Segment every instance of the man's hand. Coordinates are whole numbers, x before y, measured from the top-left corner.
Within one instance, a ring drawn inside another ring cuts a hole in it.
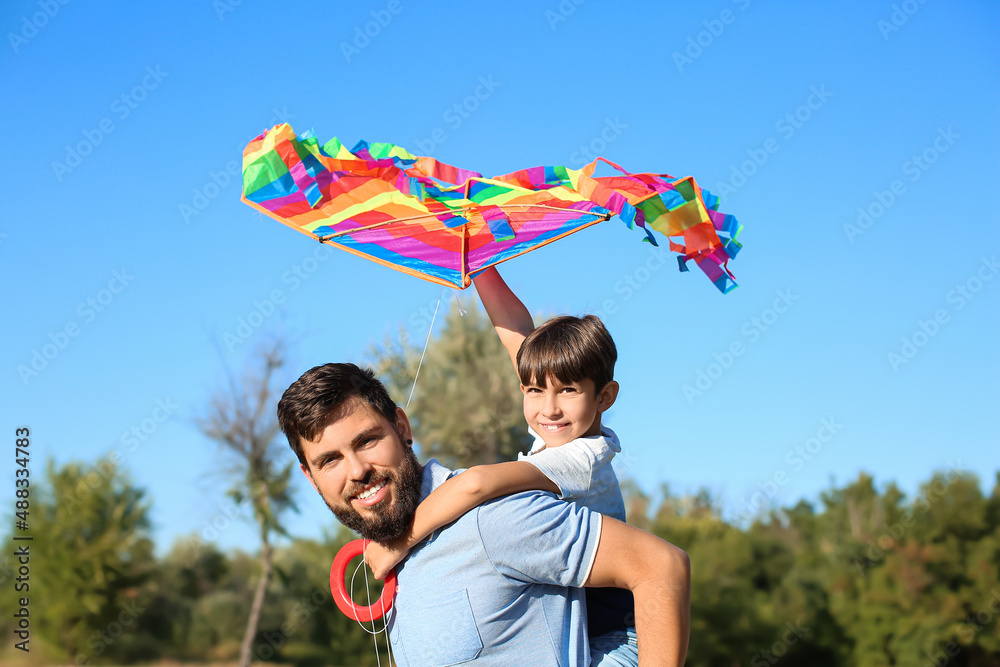
[[[364,553],[365,562],[371,569],[376,579],[381,580],[407,555],[409,550],[405,536],[385,544],[374,542],[369,543]]]

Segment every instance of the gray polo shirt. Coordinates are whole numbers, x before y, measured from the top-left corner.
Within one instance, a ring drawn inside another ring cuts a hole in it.
[[[396,662],[402,667],[426,667],[463,664],[490,665],[550,665],[587,667],[590,663],[584,583],[588,579],[600,538],[601,515],[573,503],[567,503],[546,492],[531,491],[498,498],[472,510],[415,547],[397,569],[397,591],[389,631]],[[432,460],[424,466],[421,500],[454,473]]]

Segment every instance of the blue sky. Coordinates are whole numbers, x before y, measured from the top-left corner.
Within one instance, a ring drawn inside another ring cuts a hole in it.
[[[762,501],[784,505],[854,479],[862,469],[911,493],[936,470],[953,468],[978,474],[988,490],[997,470],[999,242],[996,212],[988,198],[998,180],[999,9],[995,3],[846,2],[834,4],[744,1],[677,4],[573,2],[466,4],[441,2],[265,3],[259,0],[102,4],[13,1],[0,8],[6,156],[0,164],[5,190],[0,253],[6,300],[1,391],[3,433],[30,426],[35,476],[47,458],[91,460],[117,450],[135,481],[151,492],[158,548],[196,531],[228,547],[256,548],[249,526],[229,520],[219,453],[193,426],[209,395],[273,329],[290,333],[294,374],[330,360],[364,361],[369,345],[404,326],[421,341],[440,288],[341,252],[316,257],[308,240],[240,203],[239,162],[245,142],[279,121],[326,139],[387,141],[490,176],[540,164],[580,166],[598,153],[631,170],[694,176],[744,225],[744,251],[731,266],[741,287],[723,297],[700,272],[680,273],[616,218],[501,266],[504,277],[534,313],[600,313],[618,343],[620,398],[606,419],[624,443],[619,469],[652,494],[665,482],[677,493],[710,487],[732,517]],[[291,533],[316,537],[333,519],[301,479],[302,513],[288,520]],[[237,346],[224,342],[255,310],[263,324]],[[477,296],[469,290],[445,298],[467,307]],[[13,479],[13,455],[1,467]]]

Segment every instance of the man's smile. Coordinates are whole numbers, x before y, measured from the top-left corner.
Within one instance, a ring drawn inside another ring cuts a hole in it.
[[[386,496],[388,492],[388,478],[383,478],[366,486],[362,491],[351,498],[351,501],[365,507],[370,507],[382,501]]]

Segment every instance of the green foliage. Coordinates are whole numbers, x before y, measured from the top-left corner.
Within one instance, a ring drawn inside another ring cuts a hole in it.
[[[151,598],[142,620],[160,628],[158,656],[172,660],[233,662],[238,658],[246,626],[246,616],[262,566],[259,559],[239,551],[225,553],[195,537],[178,539],[160,563],[156,579],[149,584]],[[273,550],[273,573],[266,599],[250,648],[253,663],[279,663],[308,667],[334,665],[365,667],[377,665],[372,638],[354,621],[343,616],[334,603],[329,588],[329,574],[334,554],[355,535],[342,527],[334,537],[319,541],[297,539]],[[360,573],[357,596],[363,604],[364,590]],[[379,638],[383,665],[387,656],[383,638]],[[380,586],[372,586],[372,597],[380,594]]]
[[[222,647],[222,657],[232,657],[225,652],[225,638],[233,637],[238,649],[238,639],[246,623],[246,608],[252,596],[249,586],[249,580],[254,566],[244,554],[228,557],[212,545],[204,543],[197,536],[177,540],[161,562],[157,578],[151,585],[154,595],[146,615],[170,655],[180,658],[194,658],[211,656]]]
[[[25,592],[30,598],[34,643],[48,646],[53,657],[73,659],[81,655],[93,663],[113,659],[132,660],[148,656],[141,619],[149,598],[144,586],[156,569],[150,532],[149,507],[144,491],[132,485],[127,476],[110,459],[103,459],[95,464],[69,463],[59,466],[48,460],[44,479],[33,480],[30,530],[37,538],[29,542],[8,541],[7,554],[27,545],[30,551],[30,589]]]
[[[775,511],[746,527],[727,522],[719,501],[706,491],[680,498],[664,487],[653,512],[651,498],[628,479],[623,484],[633,520],[688,551],[692,564],[692,626],[689,667],[944,665],[951,667],[1000,667],[1000,478],[987,497],[973,477],[953,472],[936,474],[910,499],[891,483],[880,488],[864,473],[850,484],[824,492],[819,509],[804,501]],[[195,537],[179,539],[158,563],[153,557],[146,496],[116,467],[105,461],[93,465],[49,463],[46,478],[32,484],[32,533],[46,536],[31,543],[32,652],[49,649],[48,664],[86,658],[86,664],[128,664],[154,659],[193,662],[233,662],[239,656],[248,613],[263,566],[259,556],[236,551],[225,553]],[[253,661],[311,667],[376,665],[373,638],[335,607],[328,586],[332,557],[352,535],[343,529],[321,541],[294,539],[273,547],[273,575],[249,649]],[[10,557],[0,573],[7,583],[15,576]],[[0,659],[21,658],[7,646]],[[4,619],[2,630],[11,637],[11,622]],[[386,662],[384,639],[380,638],[382,663]],[[16,547],[7,539],[7,554]]]
[[[275,607],[275,616],[268,626],[262,625],[261,638],[270,645],[281,644],[277,659],[304,667],[332,665],[373,666],[377,664],[373,639],[355,621],[344,616],[334,604],[329,586],[330,570],[333,557],[346,542],[356,538],[349,530],[341,528],[335,537],[324,541],[296,540],[289,546],[278,551],[275,556],[275,565],[280,583],[272,593],[278,601]],[[363,573],[358,573],[356,596],[360,604],[365,604]],[[379,639],[382,663],[387,665],[384,633]],[[371,586],[371,597],[376,600],[381,591],[381,586]],[[353,563],[348,572],[353,571]]]
[[[823,511],[818,513],[806,502],[774,512],[743,530],[723,520],[710,496],[704,492],[693,498],[676,498],[665,488],[663,501],[651,520],[653,532],[687,550],[692,562],[692,630],[688,666],[775,665],[949,665],[953,667],[1000,667],[1000,526],[996,509],[1000,493],[999,483],[990,498],[983,497],[976,478],[953,471],[934,475],[911,500],[892,483],[880,491],[865,473],[847,487],[831,489],[822,495]]]
[[[420,372],[413,398],[407,411],[418,440],[422,458],[436,458],[447,467],[463,467],[511,460],[530,447],[532,441],[524,422],[518,378],[509,357],[484,311],[474,304],[464,313],[456,308],[449,311],[439,334],[431,339]],[[370,350],[373,369],[383,380],[395,400],[404,404],[409,395],[420,357],[420,349],[410,344],[402,330],[396,341],[387,339],[383,345]]]

